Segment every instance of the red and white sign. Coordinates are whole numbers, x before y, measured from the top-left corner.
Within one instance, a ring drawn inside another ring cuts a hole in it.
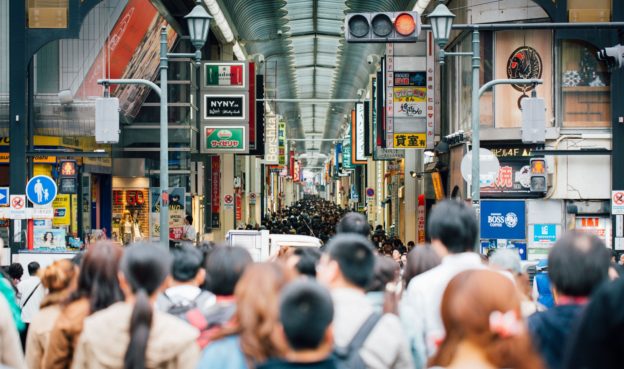
[[[256,193],[253,192],[249,194],[249,201],[250,205],[255,205],[256,203],[257,197]]]
[[[224,205],[227,207],[232,207],[234,203],[234,197],[231,195],[229,194],[225,194],[223,198]]]
[[[239,192],[237,192],[236,195],[236,202],[235,206],[236,220],[238,221],[242,221],[243,218],[242,213],[242,194]]]
[[[10,195],[10,219],[27,219],[26,210],[26,195]]]
[[[425,223],[426,225],[425,218],[425,199],[423,194],[418,196],[417,217],[418,234],[417,239],[418,239],[417,244],[421,245],[425,243]]]
[[[624,191],[619,190],[617,191],[612,191],[611,202],[611,213],[614,214],[624,214]]]

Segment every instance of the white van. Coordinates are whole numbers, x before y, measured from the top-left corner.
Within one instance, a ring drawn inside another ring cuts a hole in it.
[[[261,231],[247,230],[232,230],[227,233],[226,242],[229,246],[239,246],[247,249],[250,253],[254,261],[259,262],[268,260],[277,255],[281,247],[313,247],[317,248],[321,247],[322,243],[320,239],[311,236],[297,235],[271,234],[266,230]]]

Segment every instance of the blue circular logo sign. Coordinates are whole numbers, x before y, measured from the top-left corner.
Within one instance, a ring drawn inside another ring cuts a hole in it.
[[[38,175],[30,179],[26,187],[26,195],[31,202],[36,205],[45,205],[50,204],[54,200],[57,195],[58,191],[56,183],[53,179],[47,176],[42,175]]]

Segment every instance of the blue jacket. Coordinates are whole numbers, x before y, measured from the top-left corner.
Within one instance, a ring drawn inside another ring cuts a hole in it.
[[[204,351],[198,364],[197,369],[248,369],[246,360],[241,350],[239,336],[229,336],[215,341],[208,345]]]

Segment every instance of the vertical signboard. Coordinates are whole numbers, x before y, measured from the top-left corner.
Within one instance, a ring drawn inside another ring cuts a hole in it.
[[[278,157],[279,152],[278,139],[278,129],[277,116],[273,114],[267,114],[265,122],[266,122],[265,129],[265,151],[264,160],[265,164],[279,164]]]
[[[393,124],[394,120],[394,101],[393,97],[394,79],[394,43],[386,43],[386,59],[385,82],[385,136],[385,147],[393,148],[394,128]]]
[[[353,163],[358,164],[366,164],[366,139],[365,135],[366,129],[366,121],[365,117],[367,113],[365,110],[365,105],[362,101],[355,104],[355,122],[352,123],[352,147],[354,152],[353,155]]]
[[[278,160],[278,165],[282,166],[286,166],[286,142],[285,138],[286,132],[286,124],[284,120],[280,120],[278,124],[278,145],[279,149]]]
[[[435,44],[433,38],[433,34],[431,31],[427,31],[427,98],[426,111],[427,115],[426,120],[427,124],[426,131],[426,145],[427,149],[434,149],[435,125],[435,94],[434,90],[435,84],[435,73],[434,69],[436,64],[435,57]]]
[[[211,223],[212,221],[212,228],[220,228],[220,187],[220,156],[213,156],[211,159],[211,170],[212,176],[211,187],[212,185],[211,192],[212,216]]]

